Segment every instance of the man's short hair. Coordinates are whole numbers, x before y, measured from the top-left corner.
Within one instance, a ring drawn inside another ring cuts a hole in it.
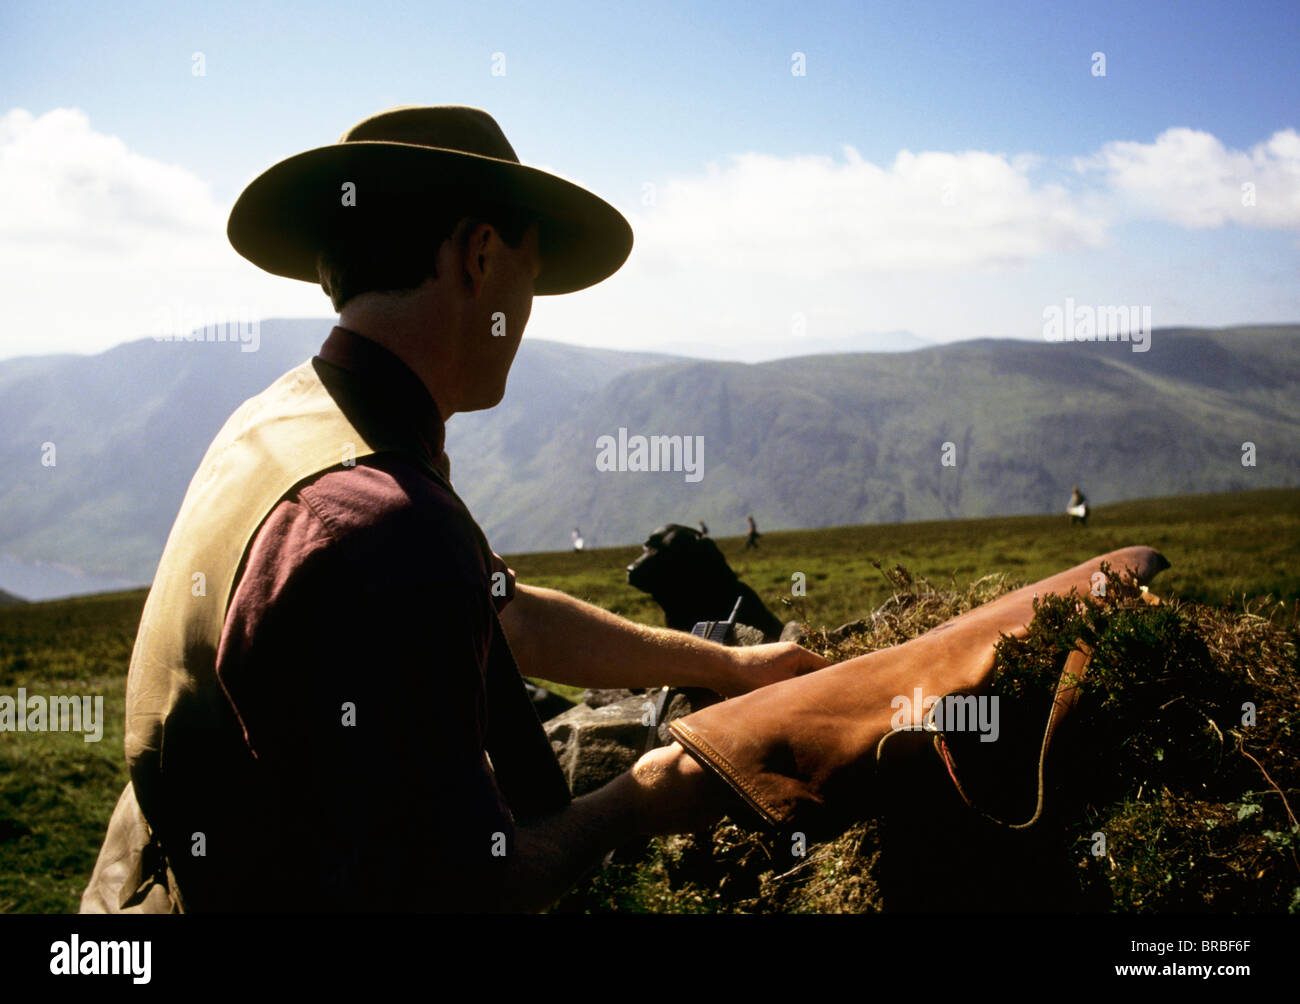
[[[317,271],[320,284],[337,311],[357,295],[369,292],[406,292],[419,287],[427,278],[437,278],[437,257],[443,242],[456,236],[458,224],[467,220],[461,236],[465,241],[478,223],[490,223],[509,247],[520,248],[527,230],[538,218],[535,213],[518,207],[488,203],[471,204],[447,202],[394,226],[374,229],[357,228],[336,238],[333,243],[317,255]]]

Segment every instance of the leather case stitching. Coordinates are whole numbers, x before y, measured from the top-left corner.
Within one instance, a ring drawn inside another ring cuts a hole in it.
[[[676,721],[669,724],[669,731],[685,745],[692,748],[707,760],[749,804],[773,825],[780,825],[784,820],[783,816],[768,805],[734,768],[730,763],[688,726]]]

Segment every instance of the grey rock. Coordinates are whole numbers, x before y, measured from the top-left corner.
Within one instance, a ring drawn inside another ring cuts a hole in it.
[[[805,635],[803,624],[797,620],[791,620],[785,624],[781,633],[779,640],[783,642],[792,642],[796,644],[800,644],[804,641]]]
[[[655,698],[651,695],[636,695],[595,709],[583,703],[545,723],[544,728],[573,795],[578,796],[595,790],[632,766],[645,750],[652,729],[645,723],[650,720]]]
[[[737,622],[733,626],[729,643],[736,646],[745,646],[762,644],[767,640],[762,631],[752,626]]]
[[[667,727],[673,720],[685,716],[719,701],[721,697],[711,691],[701,688],[684,688],[669,692],[658,727],[658,745],[667,745],[676,741]]]
[[[582,703],[592,708],[598,708],[626,700],[638,695],[638,692],[628,689],[586,689],[582,696]]]
[[[598,707],[581,704],[544,724],[544,728],[574,797],[595,790],[629,768],[650,748],[675,742],[667,727],[669,722],[722,699],[718,695],[700,688],[669,689],[660,709],[661,690],[657,689]]]

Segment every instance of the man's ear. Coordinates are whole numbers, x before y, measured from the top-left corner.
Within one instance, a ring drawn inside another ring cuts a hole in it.
[[[462,258],[462,267],[466,277],[467,287],[475,296],[479,294],[493,264],[492,253],[494,240],[498,239],[494,228],[488,223],[480,222],[471,226],[464,238]]]

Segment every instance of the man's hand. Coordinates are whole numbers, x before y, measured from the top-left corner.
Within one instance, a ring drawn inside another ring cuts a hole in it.
[[[722,817],[738,800],[724,781],[695,761],[678,743],[649,751],[631,768],[597,790],[575,798],[570,805],[554,814],[519,825],[513,850],[475,875],[473,898],[440,904],[443,909],[456,912],[540,911],[552,903],[594,866],[606,851],[634,837],[692,832],[705,828]]]
[[[689,755],[678,742],[654,749],[642,756],[629,772],[635,787],[633,820],[637,831],[648,836],[692,832],[711,825],[725,814],[734,796],[724,782]]]
[[[727,689],[718,690],[724,697],[736,696],[757,688],[805,674],[831,665],[828,660],[794,643],[778,642],[774,643],[728,649],[733,663],[732,674],[722,683]]]

